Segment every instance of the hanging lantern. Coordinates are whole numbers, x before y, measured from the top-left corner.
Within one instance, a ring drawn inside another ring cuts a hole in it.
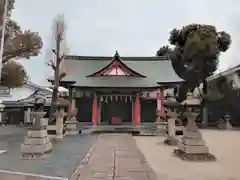
[[[113,101],[113,97],[111,95],[110,97],[110,101]]]
[[[115,100],[118,101],[118,96],[115,96]]]
[[[108,99],[107,98],[109,97],[105,96],[105,103],[108,103]]]
[[[131,103],[132,101],[132,96],[129,96],[129,99]]]
[[[125,103],[127,103],[127,95],[125,98]]]
[[[100,102],[103,102],[104,100],[103,96],[100,97]]]

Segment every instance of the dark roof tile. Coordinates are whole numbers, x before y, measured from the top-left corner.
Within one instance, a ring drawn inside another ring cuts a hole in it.
[[[157,82],[164,83],[179,82],[183,81],[175,72],[172,67],[171,62],[167,57],[120,57],[122,62],[128,67],[133,69],[137,72],[146,76],[146,78],[141,78],[125,76],[115,76],[93,77],[86,77],[90,74],[94,73],[100,69],[101,69],[110,63],[113,59],[113,57],[104,57],[82,56],[66,56],[65,60],[63,64],[69,71],[67,75],[62,81],[77,81],[73,86],[88,87],[157,87],[161,86]]]

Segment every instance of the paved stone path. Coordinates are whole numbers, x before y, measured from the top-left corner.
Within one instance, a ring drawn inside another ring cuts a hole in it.
[[[10,125],[6,126],[0,126],[0,150],[9,150],[4,153],[0,153],[0,180],[13,180],[16,176],[15,180],[22,180],[21,177],[25,178],[29,180],[42,179],[48,179],[44,177],[58,177],[60,179],[69,178],[75,170],[79,165],[86,154],[96,141],[99,135],[90,135],[84,134],[73,136],[66,136],[61,140],[54,142],[53,147],[53,151],[44,157],[39,159],[25,160],[21,159],[21,153],[20,155],[21,146],[27,133],[28,129],[27,127],[15,126]],[[58,179],[58,178],[49,178],[52,179]]]
[[[70,180],[131,180],[157,180],[154,171],[150,168],[143,155],[138,148],[135,141],[131,135],[123,134],[103,134],[98,141],[93,149],[92,154],[87,164],[81,168],[77,170]]]

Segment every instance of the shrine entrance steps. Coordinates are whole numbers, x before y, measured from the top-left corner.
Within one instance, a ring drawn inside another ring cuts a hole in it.
[[[157,180],[155,172],[151,169],[146,160],[144,156],[139,149],[136,144],[135,139],[131,135],[125,134],[102,134],[93,148],[90,150],[84,163],[79,166],[70,178],[70,180],[141,180]]]
[[[111,133],[127,134],[138,135],[140,134],[140,129],[141,128],[130,125],[98,125],[100,126],[93,127],[92,133],[94,134]]]

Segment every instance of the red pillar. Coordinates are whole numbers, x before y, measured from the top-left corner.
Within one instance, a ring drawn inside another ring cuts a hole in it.
[[[102,103],[103,102],[99,101],[98,106],[98,120],[97,121],[99,125],[101,122],[101,113]]]
[[[133,125],[137,124],[135,122],[135,102],[136,101],[132,100],[132,125]]]
[[[161,88],[160,91],[160,95],[161,107],[160,112],[163,113],[164,113],[164,105],[163,107],[164,103],[164,88]]]
[[[140,101],[138,96],[137,95],[135,102],[135,125],[140,125],[140,118],[141,120],[140,113]]]
[[[97,97],[98,96],[94,95],[93,100],[92,115],[93,113],[92,121],[93,125],[97,125],[98,115],[98,108],[97,101]]]

